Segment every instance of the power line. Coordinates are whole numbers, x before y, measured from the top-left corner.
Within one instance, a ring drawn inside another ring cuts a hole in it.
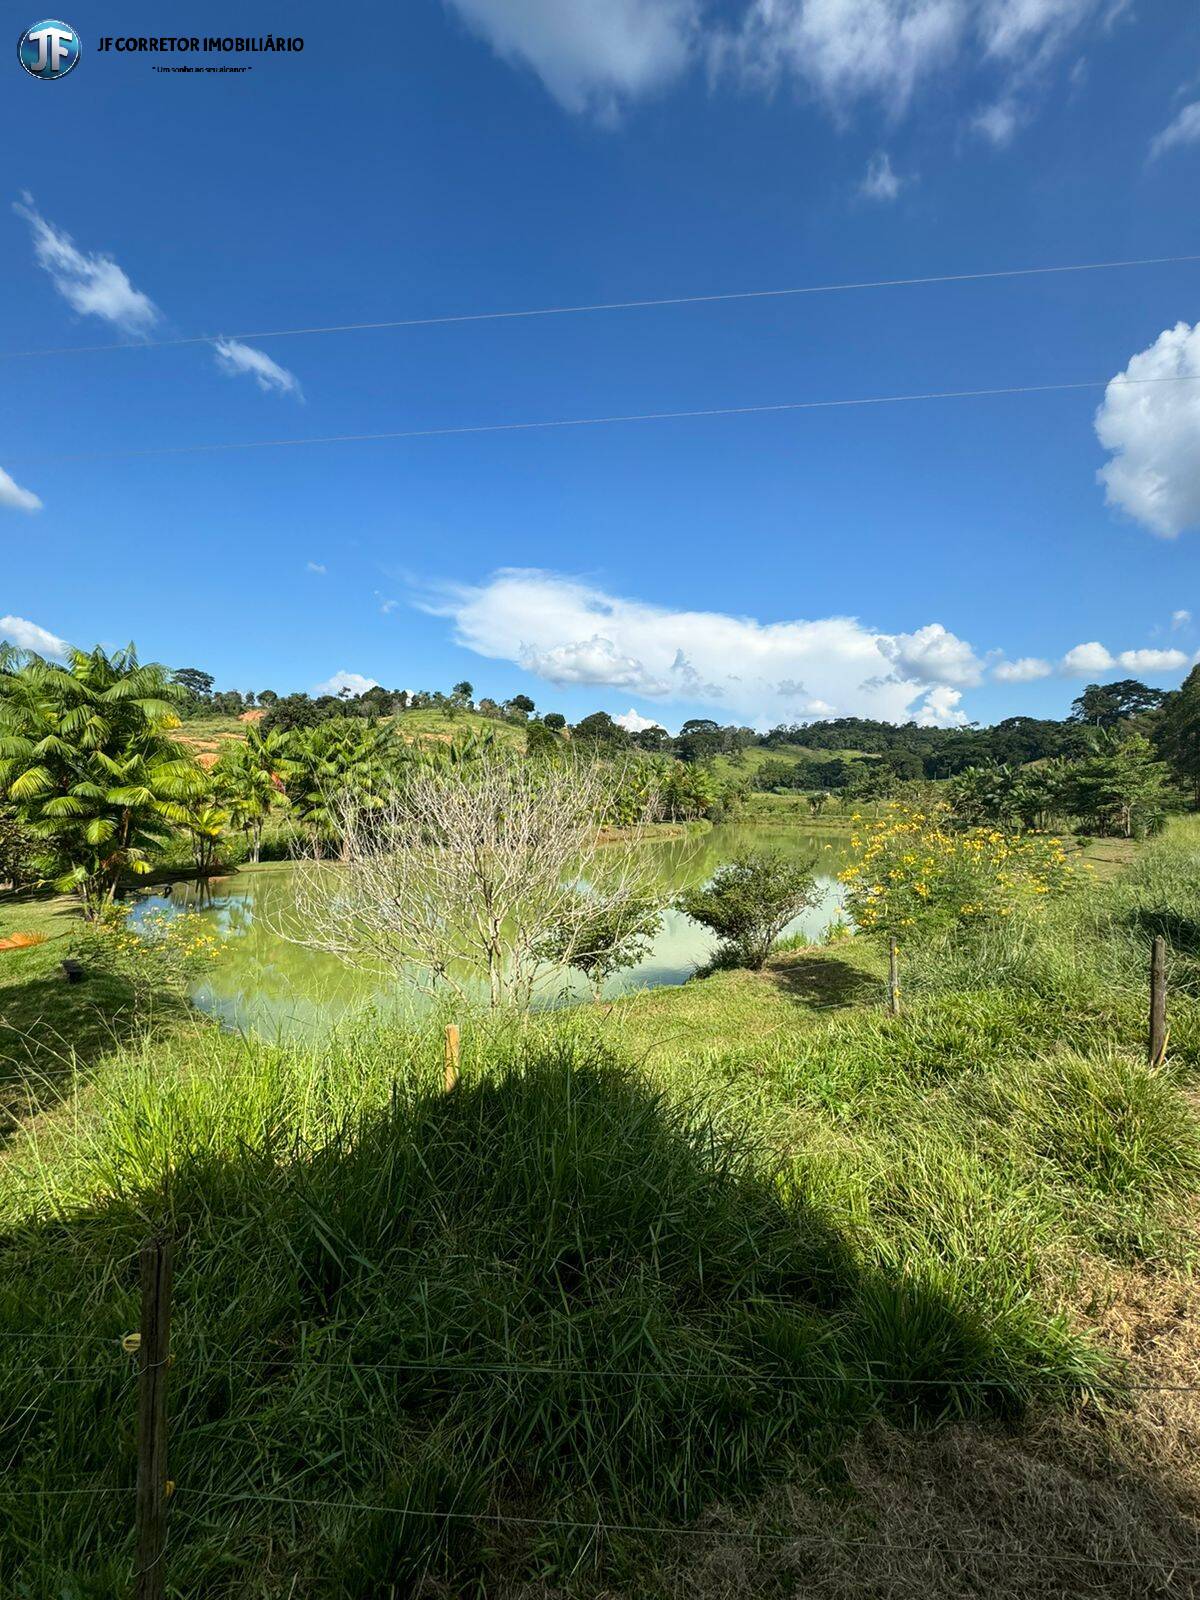
[[[788,413],[828,409],[847,409],[920,402],[1057,393],[1163,383],[1200,382],[1200,374],[1180,374],[1168,376],[1136,379],[1121,378],[830,399],[584,417],[451,426],[332,435],[190,444],[45,455],[19,455],[22,461],[53,460],[56,464],[113,459],[126,459],[319,445],[410,440],[443,437],[570,429],[647,422]]]
[[[1200,254],[1170,256],[888,279],[867,280],[756,290],[747,290],[522,309],[448,314],[333,325],[247,331],[228,334],[203,334],[163,340],[128,340],[109,344],[0,352],[0,358],[6,360],[130,350],[148,350],[214,343],[219,339],[268,339],[538,318],[806,296],[894,288],[981,282],[1200,262]]]

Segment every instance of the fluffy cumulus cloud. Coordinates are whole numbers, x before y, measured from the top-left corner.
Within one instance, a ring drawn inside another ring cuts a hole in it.
[[[627,712],[616,715],[613,719],[615,723],[631,733],[641,732],[661,724],[658,719],[642,715],[632,706]]]
[[[895,200],[908,179],[896,174],[887,152],[880,152],[869,160],[866,174],[860,186],[860,192],[865,198],[883,203],[889,203]]]
[[[901,721],[914,715],[950,722],[966,720],[958,704],[962,688],[979,682],[980,663],[969,645],[935,622],[908,634],[882,634],[848,617],[768,623],[716,612],[678,611],[610,594],[579,580],[543,571],[504,569],[477,586],[448,586],[418,602],[426,610],[452,619],[457,641],[484,657],[511,661],[551,683],[632,690],[642,697],[709,707],[714,716],[766,726],[778,721],[853,713]]]
[[[1162,332],[1150,347],[1132,357],[1125,370],[1110,382],[1095,418],[1096,434],[1111,458],[1099,473],[1108,503],[1123,510],[1157,535],[1170,538],[1200,525],[1200,323],[1192,326],[1182,322]]]
[[[125,272],[110,256],[84,253],[77,248],[70,236],[45,219],[38,210],[31,195],[26,191],[13,209],[29,223],[37,263],[48,273],[57,290],[77,313],[99,317],[130,335],[145,335],[160,319],[161,313],[149,297],[134,287]]]
[[[34,512],[42,509],[42,502],[37,495],[21,486],[6,472],[0,467],[0,507],[28,512]]]
[[[1115,664],[1114,658],[1105,646],[1095,640],[1078,645],[1067,651],[1060,664],[1060,670],[1065,676],[1085,676],[1110,670]]]
[[[1177,671],[1188,663],[1189,657],[1178,649],[1143,648],[1122,651],[1117,658],[1118,663],[1123,669],[1135,673],[1168,673]]]
[[[1016,660],[998,662],[992,669],[992,678],[1005,683],[1022,683],[1034,681],[1049,676],[1053,670],[1050,663],[1040,658],[1030,657],[1023,657]]]
[[[939,686],[929,691],[917,711],[916,720],[919,726],[949,727],[966,725],[968,719],[966,713],[959,706],[962,696],[961,691],[945,686]]]
[[[355,698],[378,686],[377,681],[357,673],[339,670],[328,679],[314,686],[311,692],[315,695],[335,695]]]
[[[300,384],[294,374],[274,361],[262,351],[233,339],[220,338],[213,342],[217,367],[228,376],[246,375],[252,377],[262,391],[293,395],[298,400],[303,398]]]
[[[971,646],[937,623],[931,623],[912,633],[879,637],[880,647],[905,677],[921,682],[968,686],[979,684],[982,674],[982,667]]]
[[[60,659],[66,656],[70,647],[67,642],[39,625],[24,618],[9,615],[0,617],[0,639],[22,650],[33,652],[39,655]]]
[[[1150,148],[1150,159],[1154,160],[1171,150],[1182,146],[1200,143],[1200,100],[1184,105],[1176,115],[1152,140]]]
[[[611,119],[625,100],[652,92],[679,75],[690,59],[698,36],[700,16],[697,0],[559,0],[447,0],[447,4],[504,59],[532,70],[566,110]]]
[[[1084,677],[1120,669],[1132,674],[1169,674],[1179,670],[1188,664],[1189,658],[1183,651],[1172,648],[1142,648],[1126,649],[1114,655],[1099,641],[1091,641],[1075,646],[1065,654],[1059,666],[1060,673],[1067,676]]]

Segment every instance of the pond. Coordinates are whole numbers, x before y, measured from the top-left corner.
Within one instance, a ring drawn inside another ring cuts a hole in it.
[[[414,988],[374,971],[348,967],[334,957],[290,944],[273,930],[293,902],[295,869],[283,863],[198,882],[187,882],[145,896],[132,913],[134,924],[148,913],[188,909],[209,918],[222,939],[224,956],[193,992],[194,1003],[226,1025],[267,1034],[310,1035],[324,1030],[345,1016],[368,1009],[409,1013],[421,1005]],[[654,879],[668,895],[708,880],[720,865],[747,849],[779,849],[792,858],[812,862],[823,897],[784,930],[816,941],[840,914],[843,894],[835,876],[847,860],[846,835],[831,831],[725,825],[700,835],[639,845]],[[668,909],[650,950],[638,965],[610,979],[603,992],[606,999],[641,988],[683,983],[712,957],[717,940],[704,928],[676,909]],[[588,987],[576,973],[552,972],[541,989],[543,1005],[590,997]]]

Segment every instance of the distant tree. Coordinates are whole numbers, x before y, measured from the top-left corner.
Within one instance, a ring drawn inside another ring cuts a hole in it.
[[[504,708],[508,713],[517,715],[523,718],[527,717],[535,711],[535,702],[528,696],[522,693],[513,696],[504,703]]]
[[[617,749],[629,744],[629,736],[625,730],[617,725],[609,714],[601,711],[587,716],[572,728],[572,738],[576,745],[593,747],[599,749]]]
[[[564,741],[560,732],[552,729],[542,720],[534,719],[527,724],[526,735],[526,753],[531,756],[560,754],[564,747]]]
[[[260,706],[265,707],[269,707],[275,705],[278,701],[280,697],[275,691],[268,689],[259,692],[257,697]]]
[[[1106,730],[1100,730],[1094,754],[1068,768],[1065,797],[1070,810],[1098,832],[1136,838],[1153,829],[1166,809],[1170,785],[1170,772],[1165,764],[1155,759],[1154,748],[1145,736],[1136,732],[1123,737]]]
[[[630,737],[634,746],[647,752],[662,752],[671,749],[672,741],[666,730],[656,724],[633,733]]]
[[[462,680],[454,685],[451,692],[451,699],[455,705],[466,708],[470,706],[475,687],[467,680]]]
[[[282,698],[277,697],[269,702],[267,714],[260,725],[265,733],[274,730],[287,731],[292,729],[314,727],[324,719],[324,714],[307,694],[295,693]]]
[[[287,734],[277,729],[263,731],[263,724],[248,727],[245,740],[227,741],[211,774],[215,795],[228,811],[234,824],[249,834],[252,861],[259,862],[263,825],[282,789],[289,740]]]
[[[177,668],[171,675],[172,681],[180,685],[192,696],[199,699],[206,699],[212,692],[215,681],[213,675],[193,667]]]
[[[228,830],[230,813],[214,801],[211,795],[202,797],[188,808],[182,823],[183,829],[191,841],[197,873],[202,877],[210,875],[216,865],[218,849]]]
[[[1105,685],[1089,684],[1072,703],[1070,720],[1105,728],[1112,727],[1127,718],[1160,707],[1165,697],[1164,691],[1152,688],[1137,680],[1125,679]]]
[[[1158,753],[1166,760],[1177,779],[1191,791],[1194,805],[1200,808],[1200,665],[1193,667],[1178,691],[1168,696],[1155,736]]]
[[[748,852],[719,867],[708,885],[689,890],[680,897],[679,908],[715,933],[722,942],[721,954],[727,959],[754,969],[762,968],[773,944],[788,923],[807,906],[817,903],[821,897],[810,866],[799,864],[779,851]]]
[[[710,759],[721,751],[722,740],[720,724],[711,719],[690,719],[683,723],[675,742],[675,749],[680,758],[688,763]]]
[[[566,727],[566,718],[561,713],[555,712],[551,712],[544,715],[542,719],[546,726],[552,729],[561,730]]]
[[[297,817],[308,833],[316,858],[329,851],[346,853],[345,829],[361,814],[382,808],[396,785],[402,750],[389,722],[354,718],[335,718],[293,733],[283,768],[285,788]]]

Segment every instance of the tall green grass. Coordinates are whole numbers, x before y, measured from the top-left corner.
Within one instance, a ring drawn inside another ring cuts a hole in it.
[[[1049,920],[974,946],[911,954],[913,1005],[899,1021],[859,1010],[717,1054],[685,1041],[648,1071],[623,1057],[618,1009],[466,1029],[462,1084],[444,1095],[438,1037],[363,1019],[317,1047],[234,1038],[203,1024],[116,1050],[66,1091],[60,1110],[13,1137],[0,1173],[0,1593],[81,1600],[124,1593],[131,1566],[131,1496],[60,1491],[132,1487],[134,1396],[118,1337],[137,1323],[136,1249],[151,1227],[168,1226],[176,1243],[170,1582],[180,1596],[371,1596],[412,1593],[431,1574],[455,1593],[490,1592],[500,1578],[604,1570],[651,1594],[654,1541],[595,1525],[684,1525],[801,1459],[819,1468],[870,1417],[1016,1416],[1121,1381],[1069,1318],[1070,1299],[1089,1260],[1176,1262],[1185,1248],[1174,1218],[1200,1180],[1200,1140],[1183,1087],[1195,1033],[1195,833],[1155,843],[1128,879],[1088,891]],[[1153,1074],[1141,1063],[1146,943],[1160,924],[1171,940],[1173,1060]]]

